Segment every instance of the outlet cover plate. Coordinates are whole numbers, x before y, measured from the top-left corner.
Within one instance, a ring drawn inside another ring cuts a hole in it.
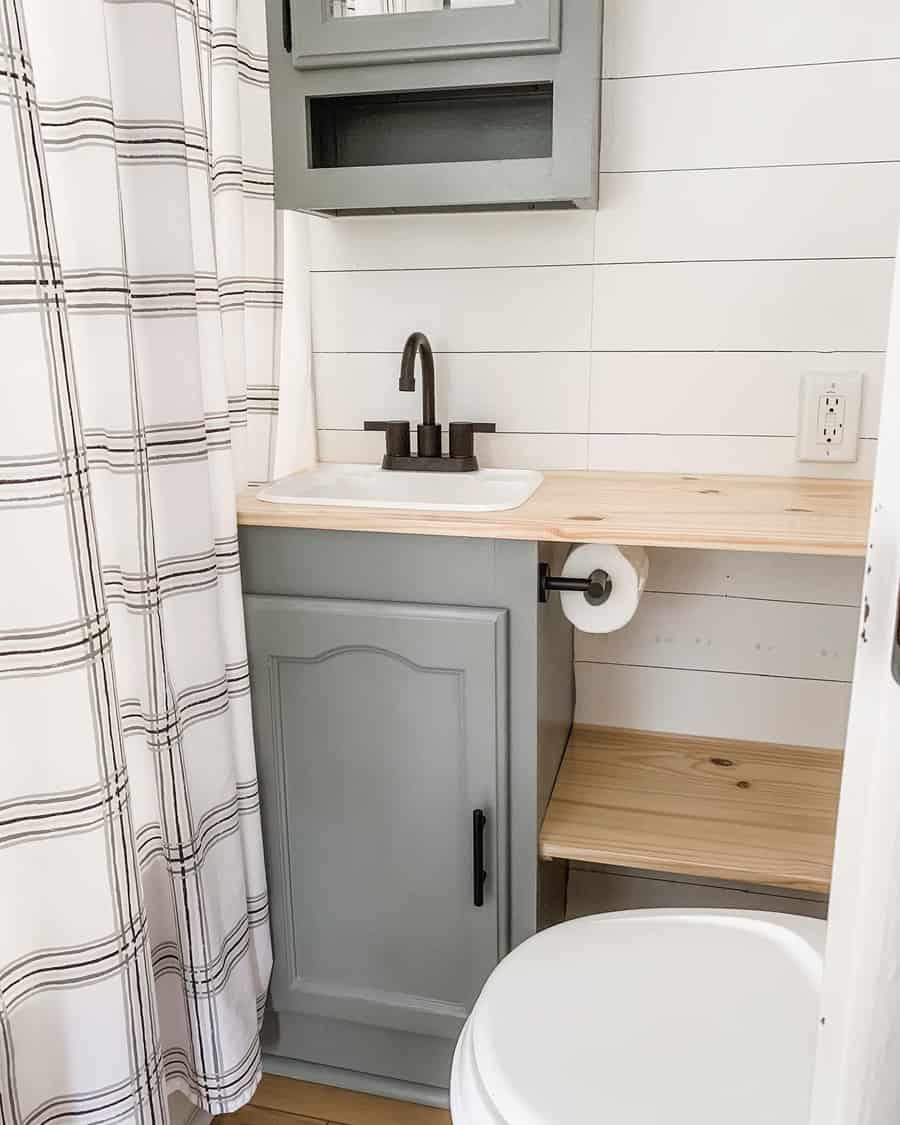
[[[797,452],[798,461],[844,463],[857,461],[863,382],[862,372],[825,373],[809,372],[804,377],[801,384]],[[828,419],[833,423],[825,426]]]

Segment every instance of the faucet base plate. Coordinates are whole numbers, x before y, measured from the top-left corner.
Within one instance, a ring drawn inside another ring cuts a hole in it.
[[[382,469],[393,471],[422,472],[468,472],[477,471],[479,467],[477,457],[436,457],[414,456],[399,456],[385,455],[382,461]]]

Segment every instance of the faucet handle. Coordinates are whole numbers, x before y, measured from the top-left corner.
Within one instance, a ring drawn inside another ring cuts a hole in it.
[[[450,427],[450,458],[474,458],[474,433],[496,433],[496,423],[451,422]]]
[[[410,422],[403,420],[373,421],[366,420],[364,424],[364,431],[383,431],[386,435],[386,458],[403,457],[410,457]]]

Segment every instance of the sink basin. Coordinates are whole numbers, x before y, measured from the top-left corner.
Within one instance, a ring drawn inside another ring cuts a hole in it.
[[[314,468],[284,477],[265,486],[257,493],[259,500],[292,504],[470,512],[498,511],[516,508],[532,495],[543,480],[542,473],[530,470],[484,469],[465,473],[448,473],[385,471],[374,464],[323,464]]]

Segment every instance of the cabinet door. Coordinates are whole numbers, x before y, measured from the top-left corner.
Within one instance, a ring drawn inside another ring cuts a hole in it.
[[[435,0],[421,0],[401,7],[392,1],[358,3],[345,0],[267,0],[280,6],[284,19],[291,21],[292,64],[299,69],[373,64],[558,51],[560,47],[560,0],[469,0],[443,5]]]
[[[272,1009],[449,1038],[456,1036],[482,984],[507,947],[507,682],[506,611],[293,597],[248,596],[245,600],[276,956],[271,995]],[[484,904],[474,905],[474,809],[486,812]]]

